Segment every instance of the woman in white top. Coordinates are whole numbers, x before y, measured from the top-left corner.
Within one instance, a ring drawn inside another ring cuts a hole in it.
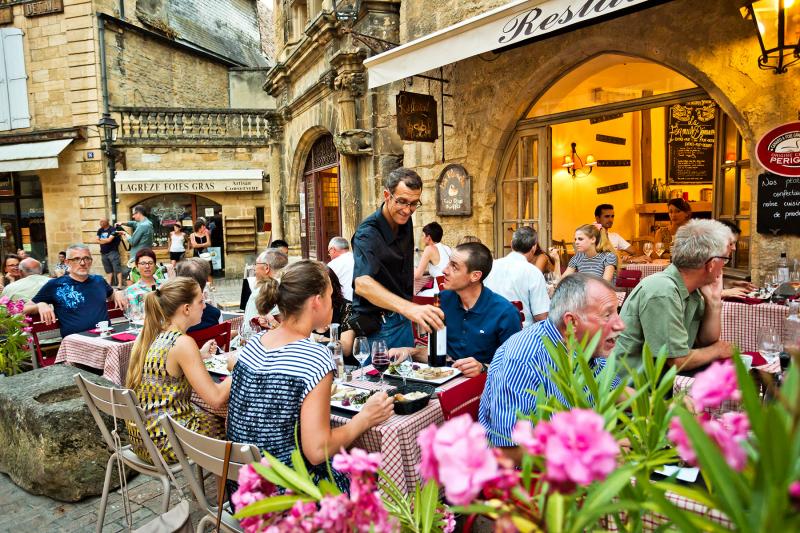
[[[173,230],[170,234],[170,246],[169,250],[171,263],[173,268],[175,267],[176,263],[182,259],[185,253],[185,246],[186,236],[182,230],[182,227],[180,223],[175,223],[173,226]]]
[[[440,242],[443,236],[443,228],[436,222],[432,222],[422,227],[423,237],[423,242],[425,247],[418,266],[416,267],[414,275],[415,279],[420,279],[425,274],[426,268],[432,277],[442,276],[444,270],[448,263],[452,250],[447,246]]]

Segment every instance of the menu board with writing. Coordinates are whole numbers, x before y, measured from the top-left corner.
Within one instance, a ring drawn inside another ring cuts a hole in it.
[[[758,175],[757,203],[758,201],[757,228],[758,233],[773,235],[800,235],[800,177],[784,177],[768,172]]]
[[[716,137],[716,128],[717,106],[712,100],[700,100],[667,106],[667,129],[666,133],[667,149],[667,184],[699,184],[712,182],[714,173],[714,152]]]

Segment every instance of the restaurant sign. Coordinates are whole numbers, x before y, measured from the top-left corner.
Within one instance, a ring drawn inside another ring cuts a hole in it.
[[[396,97],[397,130],[399,137],[403,140],[423,142],[433,142],[438,138],[437,119],[437,103],[434,97],[430,95],[401,91]]]
[[[800,177],[800,121],[781,125],[766,133],[759,141],[756,148],[757,161],[768,171],[774,174],[787,177]]]
[[[115,180],[116,191],[121,194],[134,194],[143,193],[148,194],[195,193],[259,192],[263,190],[263,173],[259,170],[236,170],[232,171],[123,171],[117,173]]]

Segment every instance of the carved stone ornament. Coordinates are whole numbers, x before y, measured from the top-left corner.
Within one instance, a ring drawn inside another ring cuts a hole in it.
[[[334,81],[334,89],[338,91],[349,91],[353,97],[357,97],[364,94],[365,77],[362,72],[349,72],[338,75]]]
[[[372,133],[366,130],[360,129],[350,129],[342,132],[334,136],[333,140],[337,150],[341,155],[356,156],[369,156],[373,154],[372,139]]]
[[[328,70],[320,76],[320,81],[324,86],[334,90],[334,88],[336,77],[336,72],[333,70]]]
[[[278,143],[282,141],[284,130],[284,124],[283,120],[279,117],[275,116],[267,117],[267,135],[269,143]]]

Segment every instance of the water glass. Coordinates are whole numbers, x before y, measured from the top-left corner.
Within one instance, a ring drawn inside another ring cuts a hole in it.
[[[660,242],[655,244],[655,249],[656,255],[660,258],[665,252],[665,244],[662,242]]]
[[[407,352],[404,355],[406,356],[397,368],[398,372],[403,378],[403,386],[404,392],[406,389],[406,380],[413,372],[413,364]]]
[[[643,243],[643,254],[649,258],[650,258],[653,252],[653,243],[648,241],[647,241]]]
[[[385,341],[380,339],[373,342],[372,349],[372,364],[375,369],[379,371],[380,375],[380,385],[385,385],[384,377],[384,373],[388,368],[390,363],[390,359]]]
[[[370,355],[370,348],[368,339],[364,336],[360,336],[355,339],[353,346],[353,356],[358,360],[360,369],[360,376],[361,380],[366,380],[366,377],[364,373],[364,364]]]
[[[781,336],[779,332],[776,328],[767,327],[760,330],[758,336],[758,348],[760,353],[764,358],[769,365],[777,360],[778,360],[780,354],[783,350],[783,345]]]

